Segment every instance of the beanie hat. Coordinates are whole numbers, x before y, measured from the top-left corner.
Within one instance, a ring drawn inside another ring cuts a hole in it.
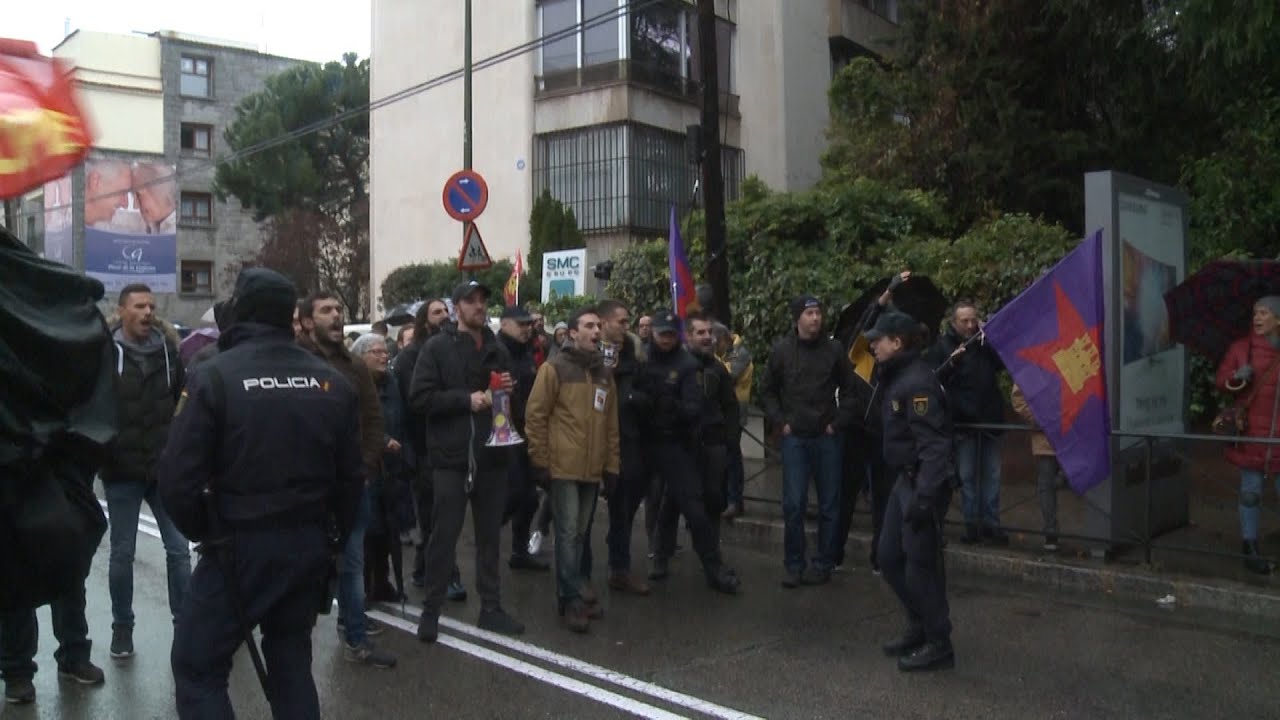
[[[812,295],[803,295],[793,300],[790,304],[790,308],[793,321],[798,321],[800,317],[808,308],[821,306],[820,300]]]
[[[246,322],[258,323],[290,330],[298,298],[294,284],[279,273],[265,268],[251,268],[242,271],[237,279],[235,290],[230,305],[231,324]]]
[[[1271,312],[1275,316],[1280,317],[1280,295],[1270,295],[1258,299],[1255,303],[1255,307],[1260,306],[1265,308]]]

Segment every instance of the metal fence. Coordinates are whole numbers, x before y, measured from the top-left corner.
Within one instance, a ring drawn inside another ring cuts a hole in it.
[[[1174,534],[1178,527],[1160,533],[1153,522],[1153,491],[1162,480],[1153,470],[1166,459],[1178,463],[1177,472],[1191,473],[1190,449],[1197,444],[1210,444],[1221,447],[1242,441],[1234,437],[1189,433],[1112,431],[1113,438],[1131,438],[1138,441],[1134,448],[1126,449],[1124,455],[1141,457],[1142,498],[1139,510],[1140,521],[1127,533],[1102,536],[1075,528],[1054,533],[1057,538],[1086,544],[1110,562],[1132,551],[1140,551],[1140,563],[1153,566],[1153,554],[1157,551],[1179,554],[1209,556],[1235,561],[1230,567],[1238,571],[1240,561],[1246,557],[1239,551],[1217,546],[1200,547],[1161,536]],[[1002,478],[1001,531],[1036,537],[1045,537],[1045,528],[1006,523],[1002,517],[1024,505],[1038,500],[1038,488],[1033,480],[1029,497],[1021,497],[1005,492],[1012,485]],[[967,432],[976,434],[981,458],[981,443],[990,441],[988,433],[1023,435],[1039,432],[1036,428],[1018,424],[959,424],[956,433]],[[763,449],[764,464],[746,477],[747,485],[781,465],[781,455],[774,445],[748,428],[744,432],[744,442],[754,443]],[[1231,498],[1239,494],[1240,472],[1232,467],[1233,473],[1216,480]],[[1112,514],[1089,497],[1065,490],[1083,503],[1087,510],[1109,520]],[[1259,509],[1263,516],[1272,519],[1280,518],[1280,513],[1274,504],[1261,503]],[[1196,510],[1195,489],[1188,484],[1188,523],[1194,525],[1194,518],[1189,516]],[[753,503],[780,505],[780,496],[762,497],[749,495],[745,498]],[[1280,439],[1248,438],[1249,444],[1280,445]],[[964,527],[965,519],[950,517],[945,521],[948,526]],[[1240,542],[1238,525],[1223,534]],[[975,479],[977,496],[981,499],[983,479],[979,473]],[[1007,446],[1001,453],[1002,466],[1009,458]],[[1126,478],[1117,472],[1111,481],[1120,482]],[[760,417],[759,411],[753,407],[750,416]],[[860,507],[857,514],[866,515],[868,511]],[[1274,563],[1275,557],[1265,556],[1266,561]],[[1213,574],[1223,574],[1224,566]]]

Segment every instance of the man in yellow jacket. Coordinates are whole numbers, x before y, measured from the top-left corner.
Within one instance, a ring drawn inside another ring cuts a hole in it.
[[[602,322],[593,306],[575,311],[568,323],[569,342],[539,369],[526,408],[526,433],[533,478],[549,490],[555,536],[555,568],[559,610],[567,626],[575,632],[588,632],[590,620],[603,616],[594,591],[587,588],[581,565],[589,520],[602,482],[608,492],[617,486],[620,465],[620,443],[616,386],[611,373],[605,368],[599,348]]]

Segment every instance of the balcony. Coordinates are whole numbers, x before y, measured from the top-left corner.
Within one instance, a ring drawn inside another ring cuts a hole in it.
[[[701,84],[689,78],[685,78],[663,69],[628,60],[610,62],[549,73],[535,78],[535,99],[552,98],[586,91],[614,84],[626,84],[643,88],[675,100],[697,107],[701,105]],[[721,92],[720,109],[722,114],[739,117],[739,95]]]
[[[829,21],[829,36],[834,40],[838,39],[852,43],[879,56],[886,57],[893,53],[892,38],[898,33],[897,16],[897,3],[889,0],[830,0]]]

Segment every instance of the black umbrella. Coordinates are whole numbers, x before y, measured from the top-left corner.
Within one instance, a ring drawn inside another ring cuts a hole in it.
[[[384,316],[383,320],[389,325],[404,325],[412,322],[421,306],[423,301],[419,301],[398,305],[394,307]]]
[[[939,328],[949,306],[949,302],[935,284],[926,276],[913,275],[893,292],[892,305],[928,327],[930,344],[936,339]],[[862,330],[861,323],[866,312],[887,289],[892,277],[887,277],[875,284],[842,311],[836,325],[835,335],[845,348],[850,348]]]
[[[1169,320],[1171,339],[1216,362],[1232,342],[1248,335],[1251,330],[1254,303],[1262,297],[1280,294],[1280,260],[1216,260],[1209,263],[1164,295]]]

